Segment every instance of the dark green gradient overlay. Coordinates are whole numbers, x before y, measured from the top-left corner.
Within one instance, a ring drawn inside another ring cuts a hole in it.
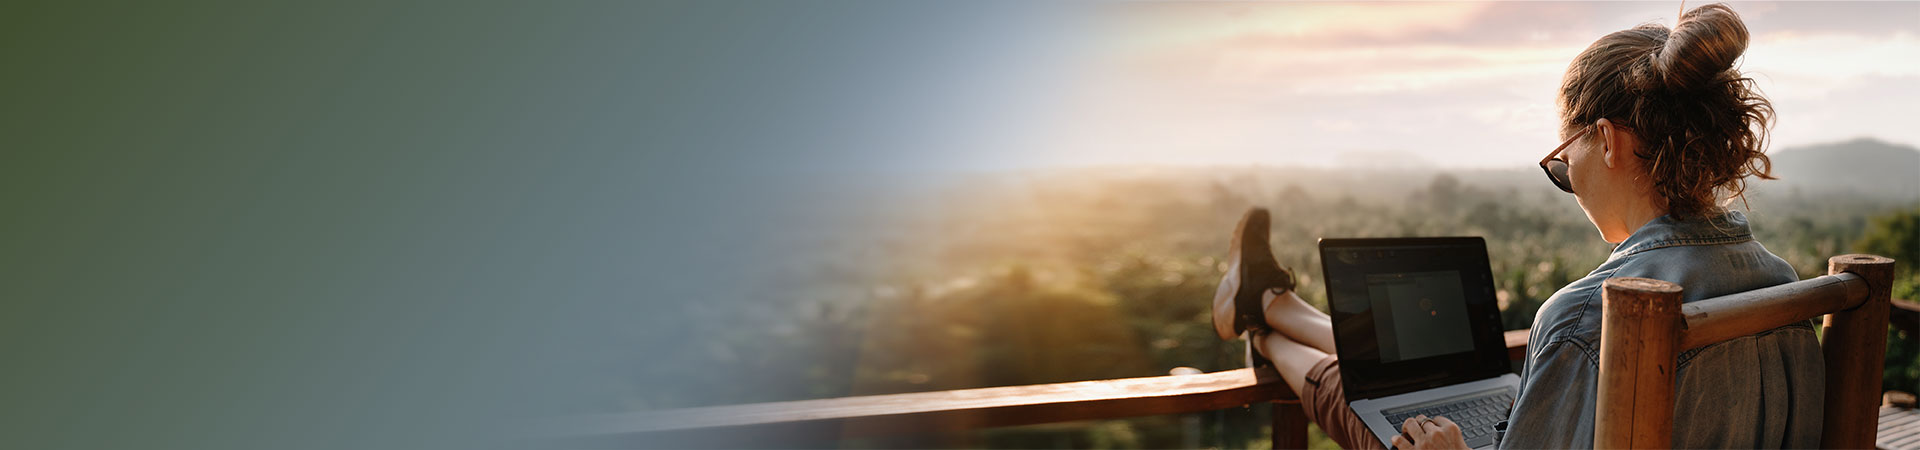
[[[622,409],[623,389],[673,389],[671,377],[648,378],[650,358],[696,347],[706,329],[783,291],[775,269],[787,226],[836,226],[839,213],[882,204],[848,200],[922,181],[921,173],[971,165],[965,135],[993,132],[993,105],[981,95],[1030,87],[1041,35],[1063,33],[1040,7],[864,2],[562,2],[503,3],[175,2],[6,2],[0,9],[0,411],[0,448],[519,448],[535,445],[515,431],[528,419]],[[697,305],[722,305],[705,320],[688,320]]]

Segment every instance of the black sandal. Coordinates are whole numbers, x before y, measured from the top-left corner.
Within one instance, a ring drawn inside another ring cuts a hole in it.
[[[1236,270],[1240,273],[1227,275],[1238,280],[1238,285],[1232,301],[1233,313],[1229,333],[1216,323],[1216,331],[1223,340],[1229,340],[1251,329],[1266,329],[1262,301],[1264,292],[1273,291],[1283,293],[1295,288],[1295,280],[1291,270],[1280,265],[1274,257],[1268,239],[1270,228],[1269,212],[1263,208],[1250,208],[1243,216],[1236,227],[1229,252],[1230,272]]]
[[[1238,280],[1232,303],[1233,313],[1230,326],[1233,337],[1245,334],[1249,341],[1246,350],[1246,365],[1255,369],[1256,378],[1262,382],[1279,380],[1278,374],[1271,361],[1257,352],[1252,341],[1259,338],[1259,333],[1248,333],[1249,330],[1268,330],[1264,320],[1263,295],[1270,291],[1280,295],[1295,288],[1295,279],[1291,270],[1279,264],[1273,256],[1268,238],[1270,231],[1270,216],[1265,208],[1250,208],[1243,216],[1236,227],[1229,253],[1230,271],[1237,269],[1239,273],[1227,275]],[[1215,323],[1216,331],[1224,339],[1232,339]]]

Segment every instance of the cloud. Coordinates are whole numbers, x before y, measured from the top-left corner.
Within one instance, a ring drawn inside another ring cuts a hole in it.
[[[1343,152],[1412,152],[1440,165],[1465,168],[1529,165],[1558,142],[1554,97],[1567,63],[1600,36],[1649,22],[1671,25],[1679,13],[1676,5],[1639,3],[1122,3],[1104,10],[1097,54],[1092,55],[1055,133],[1058,161],[1099,164],[1166,163],[1199,164],[1271,163],[1341,164]],[[1736,4],[1755,36],[1742,66],[1776,102],[1781,121],[1776,144],[1796,145],[1865,134],[1900,142],[1920,142],[1920,133],[1882,116],[1903,117],[1883,106],[1920,104],[1913,82],[1920,74],[1919,3],[1842,4],[1830,10],[1807,4]]]

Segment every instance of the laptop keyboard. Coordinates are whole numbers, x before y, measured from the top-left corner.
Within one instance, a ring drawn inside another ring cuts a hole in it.
[[[1506,388],[1381,411],[1396,430],[1409,418],[1421,415],[1432,417],[1445,417],[1459,425],[1468,447],[1476,448],[1492,444],[1494,437],[1494,425],[1507,419],[1513,400],[1512,394]]]

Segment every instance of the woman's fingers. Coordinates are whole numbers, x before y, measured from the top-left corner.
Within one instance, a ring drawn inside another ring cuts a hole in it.
[[[1445,417],[1435,417],[1423,424],[1429,433],[1423,438],[1421,447],[1428,448],[1467,448],[1461,429],[1456,423]]]
[[[1460,427],[1454,422],[1444,417],[1431,417],[1420,415],[1408,419],[1402,423],[1402,435],[1394,437],[1391,443],[1394,447],[1402,449],[1452,448],[1466,448]]]
[[[1427,433],[1423,425],[1426,417],[1423,415],[1410,418],[1403,422],[1402,431],[1415,442],[1422,440],[1421,437]]]
[[[1437,417],[1433,420],[1441,427],[1441,431],[1452,437],[1460,437],[1462,434],[1461,429],[1456,423],[1445,417]]]

